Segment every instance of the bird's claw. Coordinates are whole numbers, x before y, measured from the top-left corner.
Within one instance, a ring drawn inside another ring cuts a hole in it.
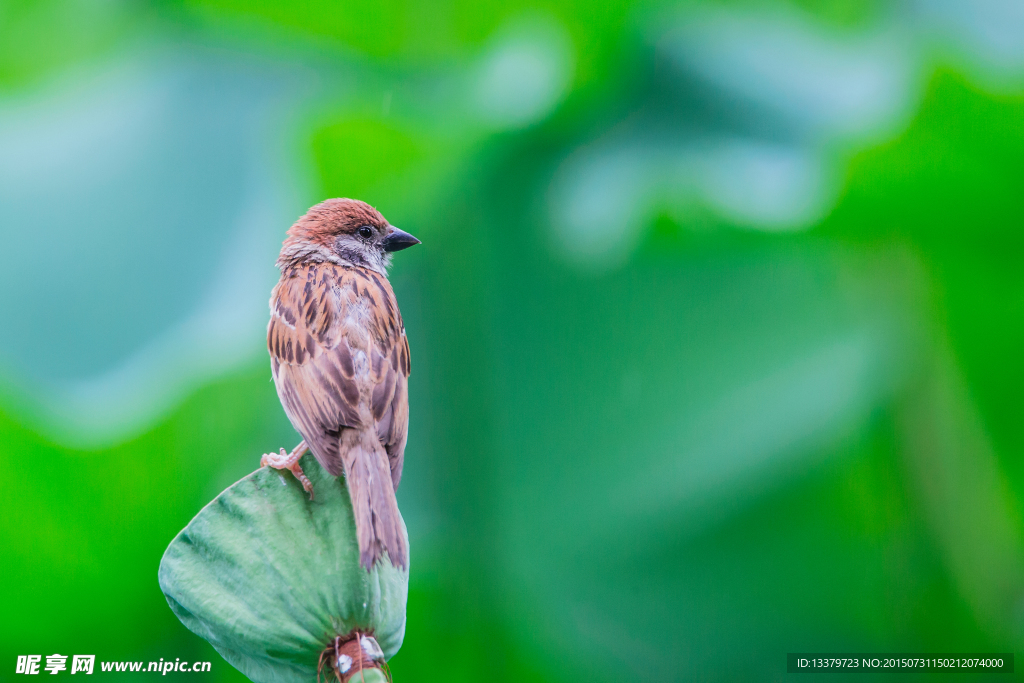
[[[314,500],[314,493],[312,484],[308,477],[304,473],[298,462],[296,462],[289,468],[288,468],[302,485],[305,491],[310,494],[310,500]]]
[[[280,469],[289,467],[286,463],[288,456],[283,447],[278,454],[271,453],[263,454],[260,463],[260,467],[270,466],[276,469]]]
[[[291,471],[296,478],[302,485],[305,491],[310,494],[310,500],[313,500],[314,496],[312,483],[304,473],[299,463],[299,457],[307,450],[304,441],[291,453],[287,453],[283,447],[278,454],[271,453],[265,454],[261,457],[260,467],[269,467],[280,470],[285,469]]]

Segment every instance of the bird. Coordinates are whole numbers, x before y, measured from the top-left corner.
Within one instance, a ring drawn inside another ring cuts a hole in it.
[[[407,440],[409,413],[408,382],[411,358],[404,324],[387,272],[393,253],[420,243],[418,239],[390,224],[376,208],[356,199],[336,198],[314,205],[289,228],[276,263],[281,276],[271,295],[267,340],[273,380],[285,413],[303,440],[290,452],[264,454],[260,466],[291,471],[313,499],[312,485],[298,463],[308,449],[331,476],[344,475],[355,517],[360,564],[368,571],[386,555],[393,565],[407,570],[408,554],[396,498]]]

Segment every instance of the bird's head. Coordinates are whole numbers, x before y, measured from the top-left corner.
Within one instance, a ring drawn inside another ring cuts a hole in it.
[[[321,262],[326,261],[369,268],[386,275],[392,253],[420,243],[415,237],[393,226],[375,209],[364,202],[351,199],[329,199],[314,206],[289,229],[277,263],[279,267],[302,262]]]

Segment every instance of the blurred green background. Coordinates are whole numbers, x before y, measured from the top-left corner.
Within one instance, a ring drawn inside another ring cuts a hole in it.
[[[323,2],[1,0],[0,28],[0,457],[5,465],[0,532],[0,680],[10,680],[16,654],[96,654],[99,660],[210,659],[213,672],[172,677],[239,682],[243,677],[175,619],[156,585],[157,563],[167,543],[219,490],[258,467],[260,454],[298,441],[275,397],[264,340],[274,261],[285,229],[313,203],[334,195],[365,199],[424,244],[397,256],[392,276],[413,348],[410,437],[399,499],[412,539],[407,641],[390,665],[397,681],[781,680],[789,651],[1010,652],[1024,644],[1024,353],[1024,12],[1015,0],[643,2]]]

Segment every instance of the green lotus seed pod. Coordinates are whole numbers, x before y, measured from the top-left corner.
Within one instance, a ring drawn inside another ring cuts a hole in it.
[[[256,683],[309,683],[317,680],[318,666],[336,664],[329,655],[336,638],[351,638],[356,632],[372,635],[386,660],[395,654],[403,643],[409,575],[383,560],[368,573],[361,565],[353,513],[344,479],[329,476],[309,453],[300,462],[313,485],[315,498],[312,502],[291,473],[262,468],[232,485],[201,510],[168,546],[159,566],[159,583],[174,613],[190,630],[210,642],[225,659]],[[366,670],[366,681],[378,680],[376,670]]]

